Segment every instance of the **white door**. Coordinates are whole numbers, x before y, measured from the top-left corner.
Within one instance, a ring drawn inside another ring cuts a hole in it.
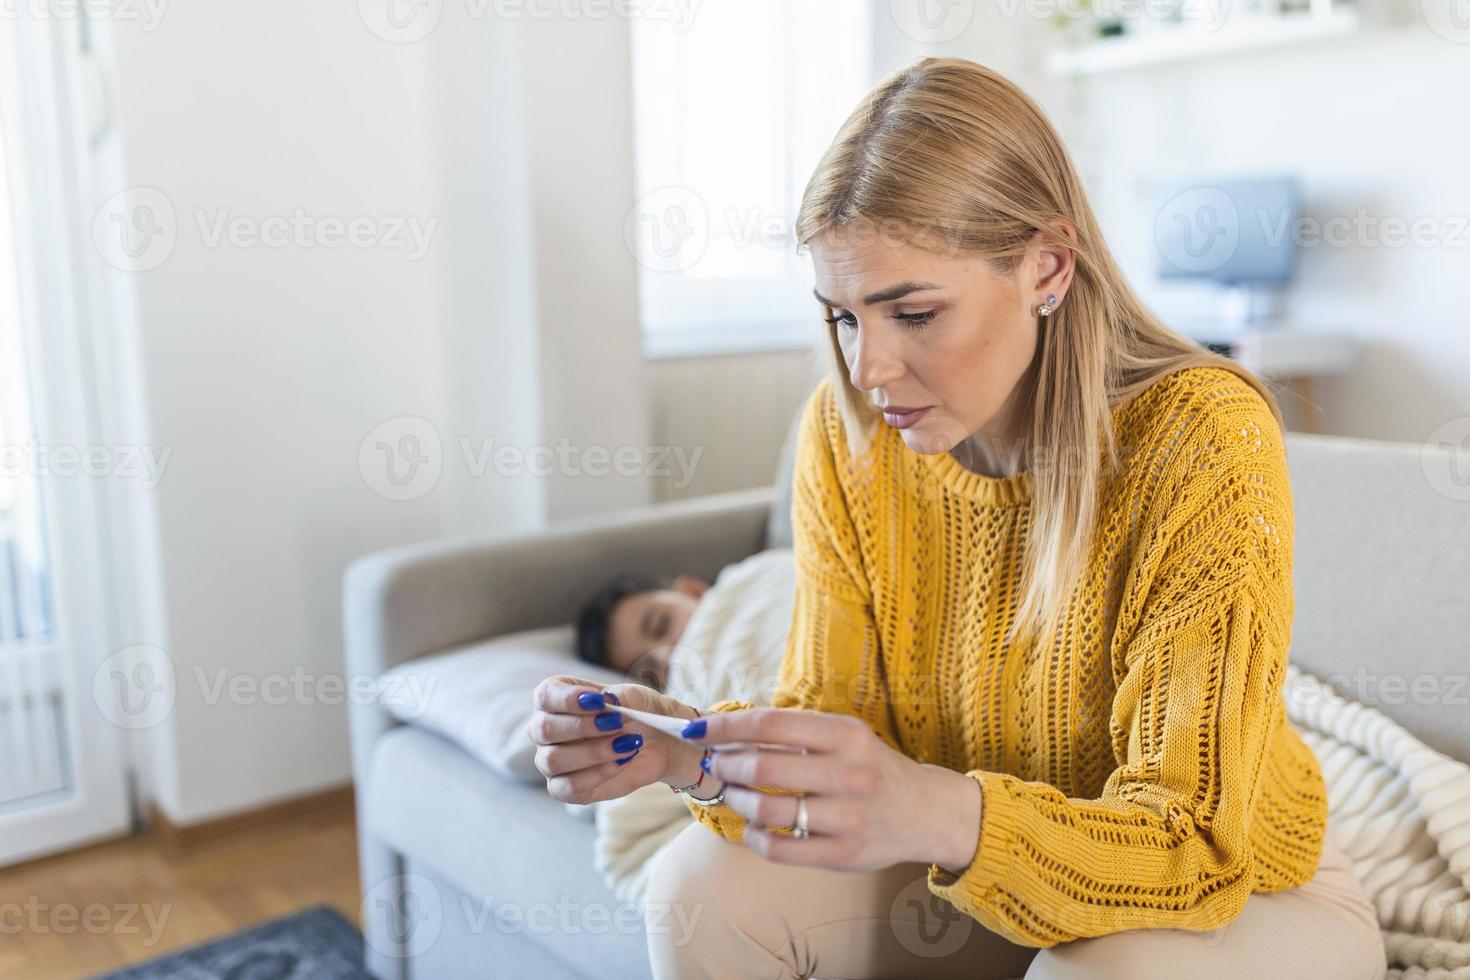
[[[107,506],[106,495],[120,452],[100,439],[97,366],[90,361],[88,339],[103,308],[88,286],[96,260],[85,237],[89,216],[82,214],[89,152],[81,51],[84,26],[75,21],[21,16],[0,20],[0,776],[0,866],[127,831],[130,822],[124,754],[129,718],[107,694],[112,666],[124,659],[111,646]]]

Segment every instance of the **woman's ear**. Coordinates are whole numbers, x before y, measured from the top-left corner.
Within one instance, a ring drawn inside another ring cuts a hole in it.
[[[1043,297],[1053,294],[1063,299],[1075,271],[1076,252],[1063,242],[1077,242],[1077,232],[1070,223],[1058,219],[1055,225],[1055,236],[1049,236],[1038,230],[1033,236],[1037,248],[1035,282],[1031,284],[1034,292]]]
[[[696,598],[702,597],[709,587],[708,583],[691,576],[681,575],[676,577],[673,586],[675,590],[683,592]]]

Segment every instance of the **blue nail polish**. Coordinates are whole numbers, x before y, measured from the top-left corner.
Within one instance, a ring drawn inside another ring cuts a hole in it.
[[[595,725],[598,729],[603,731],[614,730],[621,727],[623,722],[621,713],[614,711],[607,711],[595,716]]]
[[[682,730],[681,735],[685,738],[698,738],[703,737],[706,733],[707,723],[706,719],[700,718],[692,721]]]
[[[710,773],[710,765],[712,757],[708,752],[701,760],[701,767],[706,773]]]
[[[578,696],[578,703],[583,709],[590,710],[599,710],[605,708],[605,703],[602,694],[593,692],[584,692]]]
[[[603,692],[604,698],[616,705],[621,706],[620,700],[615,693],[608,692]]]
[[[616,764],[620,766],[625,764],[635,758],[640,749],[635,749],[632,753],[622,758],[616,760]]]
[[[612,742],[612,747],[615,753],[621,753],[640,748],[643,743],[643,736],[638,733],[628,733],[615,738]]]

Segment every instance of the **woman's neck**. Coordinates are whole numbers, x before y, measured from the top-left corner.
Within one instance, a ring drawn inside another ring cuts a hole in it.
[[[1016,385],[995,419],[958,443],[949,453],[965,468],[981,476],[1004,478],[1024,470],[1031,411],[1034,401],[1036,363],[1034,362]]]
[[[1000,478],[1012,476],[1024,469],[1024,440],[1016,440],[1004,445],[980,433],[973,433],[954,447],[950,453],[964,468],[979,475]]]

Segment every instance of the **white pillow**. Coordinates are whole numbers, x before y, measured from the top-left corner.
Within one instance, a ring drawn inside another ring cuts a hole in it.
[[[378,677],[378,700],[395,719],[433,731],[457,743],[499,775],[508,779],[545,786],[545,777],[534,765],[535,748],[526,730],[534,709],[532,698],[536,685],[549,675],[568,673],[606,686],[628,681],[621,672],[581,661],[574,654],[575,630],[570,624],[517,633],[406,661]]]

